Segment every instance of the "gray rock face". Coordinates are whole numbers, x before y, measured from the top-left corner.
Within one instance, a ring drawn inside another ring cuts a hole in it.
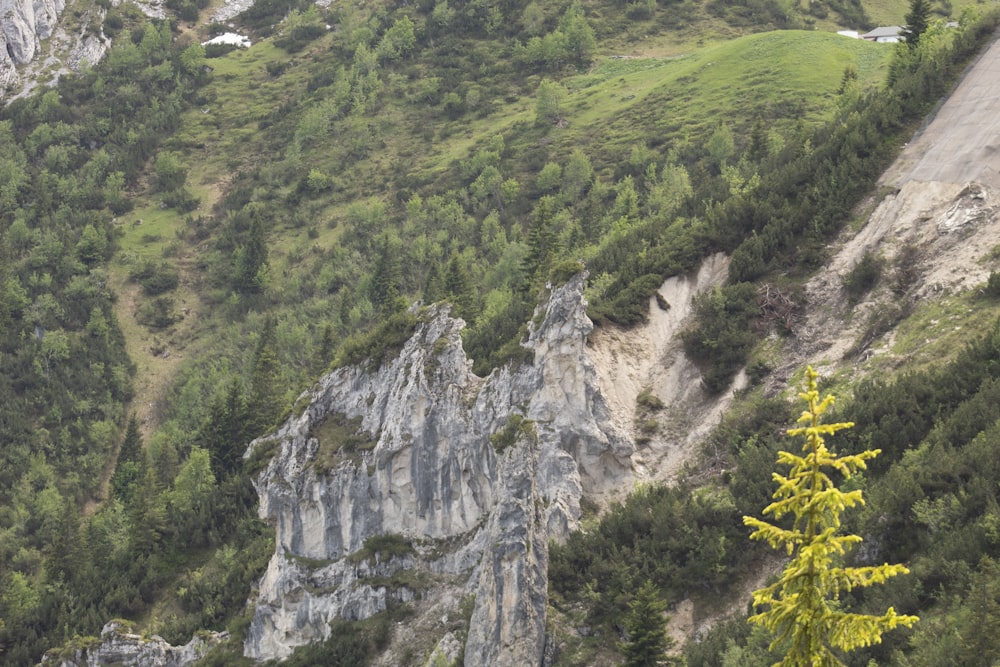
[[[52,33],[65,4],[64,0],[0,0],[0,84],[8,84],[17,80],[16,66],[28,63],[33,59],[42,39],[47,39]]]
[[[397,357],[372,373],[358,367],[342,368],[323,378],[305,398],[310,404],[300,416],[290,418],[275,434],[251,444],[248,456],[258,447],[272,447],[276,453],[257,478],[261,516],[275,525],[277,549],[259,586],[255,615],[244,647],[246,655],[259,660],[287,657],[295,646],[327,638],[331,619],[367,619],[393,601],[415,596],[410,587],[385,584],[400,572],[415,571],[446,578],[476,597],[465,649],[465,665],[540,665],[545,635],[547,544],[577,525],[581,495],[620,486],[631,478],[632,443],[612,425],[585,345],[592,326],[584,311],[582,275],[554,291],[527,344],[534,352],[534,364],[496,370],[485,380],[475,376],[461,344],[462,321],[451,318],[446,308],[431,307]],[[366,539],[387,534],[410,550],[385,559],[366,548]]]
[[[95,31],[93,27],[102,25],[107,12],[104,7],[96,5],[76,8],[77,20],[71,22],[76,27],[69,27],[59,20],[65,8],[66,0],[0,0],[0,101],[8,101],[28,94],[39,85],[54,85],[62,74],[78,71],[86,65],[93,65],[101,60],[111,45],[111,41],[100,28]],[[161,19],[166,17],[161,0],[132,0],[147,17]],[[123,0],[111,0],[111,4],[118,6]]]
[[[0,38],[3,42],[4,49],[0,56],[8,59],[18,65],[27,63],[33,58],[41,40],[51,36],[60,15],[65,6],[64,0],[0,0]]]
[[[476,602],[471,619],[465,650],[465,664],[516,667],[541,664],[545,640],[545,613],[547,602],[548,535],[544,522],[544,511],[538,500],[543,496],[537,485],[538,455],[536,438],[530,437],[503,456],[499,468],[500,478],[505,489],[485,530],[493,539],[480,564]]]
[[[41,664],[62,667],[99,667],[117,665],[128,667],[183,667],[191,664],[200,658],[213,646],[228,639],[228,633],[207,633],[193,638],[188,644],[178,647],[172,646],[160,637],[155,635],[147,638],[129,632],[120,623],[111,621],[102,628],[100,641],[93,646],[76,650],[70,655],[46,655]]]

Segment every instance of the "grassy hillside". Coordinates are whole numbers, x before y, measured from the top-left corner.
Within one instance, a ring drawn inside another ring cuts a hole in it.
[[[844,222],[842,211],[830,212],[829,228],[809,238],[792,213],[756,194],[795,201],[786,190],[829,176],[815,164],[852,164],[837,151],[856,151],[859,190],[896,141],[932,99],[901,105],[879,134],[872,132],[874,90],[884,88],[894,49],[839,37],[828,30],[868,20],[860,4],[710,3],[389,3],[316,7],[263,1],[236,21],[255,39],[248,50],[204,49],[197,42],[222,27],[148,22],[129,4],[110,10],[104,24],[116,44],[103,63],[4,109],[0,121],[0,324],[0,438],[5,444],[0,474],[0,645],[9,664],[33,664],[47,647],[77,645],[112,617],[126,616],[178,643],[201,628],[243,630],[242,602],[271,550],[269,534],[253,517],[254,496],[238,456],[247,441],[277,423],[301,390],[339,359],[390,341],[406,323],[399,311],[414,300],[450,299],[469,324],[466,343],[480,373],[516,357],[521,330],[546,279],[580,257],[592,267],[590,291],[597,318],[632,322],[650,287],[716,249],[737,250],[752,231],[776,242],[758,251],[744,248],[746,272],[780,271]],[[905,61],[895,79],[908,83],[916,62]],[[199,8],[176,4],[185,17]]]

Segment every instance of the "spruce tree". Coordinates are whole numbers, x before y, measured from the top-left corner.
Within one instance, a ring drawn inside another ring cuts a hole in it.
[[[131,501],[136,486],[140,483],[144,468],[143,464],[142,439],[138,421],[134,413],[129,417],[124,438],[121,445],[114,473],[111,479],[111,488],[115,496],[127,505]]]
[[[469,277],[461,257],[458,253],[453,253],[446,268],[444,279],[444,290],[454,307],[454,316],[469,320],[475,317],[476,311],[476,301]]]
[[[384,310],[390,309],[400,295],[399,286],[401,282],[400,247],[400,241],[396,238],[391,237],[389,233],[384,233],[377,239],[377,258],[373,272],[370,294],[370,300],[375,307]]]
[[[521,269],[527,283],[523,286],[530,290],[540,285],[548,274],[549,269],[558,251],[558,240],[554,225],[554,221],[557,210],[556,200],[550,196],[543,196],[535,207],[533,223],[528,234],[528,252],[522,260]]]
[[[891,577],[909,572],[904,566],[887,564],[867,567],[843,567],[839,560],[862,539],[855,535],[838,535],[843,510],[864,504],[861,490],[844,491],[837,487],[830,473],[842,475],[845,480],[866,468],[866,461],[877,456],[881,450],[867,450],[856,455],[838,456],[826,448],[824,436],[852,427],[853,423],[822,424],[820,419],[833,403],[835,397],[828,395],[820,400],[813,368],[807,368],[804,392],[798,395],[808,406],[797,421],[802,427],[788,430],[788,436],[805,436],[801,455],[780,451],[778,462],[791,467],[788,475],[772,474],[779,487],[772,497],[776,500],[763,510],[777,521],[788,515],[793,516],[791,527],[780,527],[753,517],[744,516],[744,523],[754,529],[750,539],[767,541],[774,549],[785,548],[791,558],[776,582],[753,593],[754,606],[768,608],[750,617],[750,622],[763,626],[775,636],[770,649],[785,653],[780,667],[826,667],[843,665],[834,651],[849,651],[881,642],[881,634],[900,625],[910,627],[918,617],[900,615],[891,607],[882,615],[867,615],[841,611],[839,597],[842,592],[884,582]]]
[[[268,267],[268,252],[263,222],[257,214],[251,221],[244,244],[237,251],[235,255],[234,286],[239,293],[249,294],[262,292],[266,286]]]
[[[127,424],[126,431],[120,450],[118,460],[119,464],[126,462],[135,462],[139,461],[142,453],[142,438],[137,417],[133,412],[129,417]]]
[[[242,464],[242,456],[251,438],[249,427],[253,415],[249,413],[242,383],[239,378],[233,378],[224,394],[215,399],[209,409],[209,415],[199,431],[197,442],[210,453],[214,473],[218,479],[222,479],[237,471]]]
[[[674,643],[666,633],[665,620],[666,603],[662,599],[657,588],[651,581],[647,581],[643,586],[639,588],[630,604],[628,614],[625,620],[626,641],[622,643],[621,647],[626,659],[624,667],[655,667],[666,664],[665,652]]]
[[[251,373],[249,395],[247,399],[247,433],[251,438],[261,435],[274,425],[285,406],[283,402],[284,393],[281,382],[280,363],[277,349],[276,320],[269,315],[265,320],[263,328],[255,348]]]
[[[331,363],[336,346],[335,330],[332,324],[328,322],[324,327],[322,337],[319,345],[316,351],[314,361],[314,370],[318,373],[322,373],[326,371]]]
[[[931,7],[929,0],[911,0],[909,10],[904,19],[906,23],[904,34],[907,45],[913,48],[917,47],[921,37],[927,30],[929,26]]]

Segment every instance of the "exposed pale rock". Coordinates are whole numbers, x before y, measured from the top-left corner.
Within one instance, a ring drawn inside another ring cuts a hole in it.
[[[451,632],[447,632],[439,641],[429,656],[425,663],[425,667],[436,667],[441,664],[452,665],[461,656],[463,648],[462,642]]]
[[[545,613],[547,601],[548,534],[543,519],[542,494],[537,486],[537,441],[530,436],[518,446],[504,453],[499,469],[499,478],[505,489],[485,531],[495,538],[490,548],[484,553],[480,569],[475,602],[465,649],[465,664],[499,667],[518,667],[541,664],[545,639]]]
[[[465,665],[540,665],[544,643],[548,538],[561,538],[578,523],[581,495],[619,485],[630,480],[631,442],[614,427],[587,354],[586,339],[593,325],[585,314],[582,275],[554,291],[526,345],[534,351],[534,363],[496,370],[486,380],[475,377],[461,344],[462,321],[450,317],[447,308],[431,307],[397,357],[371,373],[359,367],[342,368],[323,378],[308,395],[309,406],[270,437],[252,444],[251,448],[274,446],[277,453],[257,479],[261,516],[275,524],[277,549],[260,584],[255,614],[244,648],[247,655],[259,660],[286,657],[295,646],[329,637],[329,622],[336,618],[366,618],[407,592],[405,585],[392,592],[370,585],[367,560],[347,557],[364,548],[366,539],[383,533],[401,536],[413,545],[413,555],[380,563],[382,578],[406,568],[460,581],[476,598],[466,651]],[[331,458],[330,443],[321,443],[327,419],[359,420],[359,432],[376,442],[373,447]],[[490,437],[507,427],[513,414],[528,419],[513,435],[512,444],[498,456]],[[318,470],[318,460],[331,468]]]
[[[113,621],[106,624],[102,630],[100,639],[91,646],[74,650],[68,655],[61,655],[51,652],[43,658],[42,665],[62,667],[99,667],[115,665],[126,667],[181,667],[192,664],[204,655],[211,647],[228,640],[228,633],[201,633],[184,646],[172,646],[159,636],[144,637],[130,632],[119,622]]]
[[[52,85],[58,82],[60,76],[99,62],[111,46],[111,40],[99,29],[94,33],[93,26],[102,26],[107,9],[97,5],[85,6],[77,18],[75,31],[68,30],[59,20],[65,8],[66,0],[0,0],[0,94],[5,102],[28,94],[39,85]],[[132,0],[148,18],[162,19],[166,17],[162,0]],[[124,0],[112,0],[112,5],[118,5]]]

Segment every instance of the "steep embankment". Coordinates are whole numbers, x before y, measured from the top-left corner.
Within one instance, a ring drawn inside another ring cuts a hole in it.
[[[914,306],[937,296],[962,292],[984,283],[998,262],[993,252],[1000,242],[1000,95],[1000,42],[995,42],[971,67],[959,85],[884,174],[862,225],[844,233],[828,265],[805,285],[806,303],[793,335],[782,346],[780,367],[771,377],[775,389],[796,369],[807,362],[830,373],[883,352],[891,357],[892,329]],[[636,397],[647,388],[667,406],[667,417],[636,455],[637,476],[670,481],[730,402],[726,399],[708,401],[701,392],[698,370],[683,355],[678,335],[687,321],[692,296],[726,279],[727,260],[721,254],[706,261],[696,276],[671,277],[659,288],[660,299],[651,299],[648,323],[626,330],[604,325],[590,337],[590,352],[617,426],[638,437],[641,425],[636,422]],[[895,275],[860,304],[848,303],[842,282],[867,252],[879,256]],[[903,304],[907,306],[880,331],[872,328],[874,318]]]
[[[604,325],[591,335],[589,350],[598,374],[602,393],[607,397],[615,424],[642,443],[633,459],[638,479],[672,480],[692,454],[694,446],[718,420],[731,401],[731,393],[712,399],[702,388],[698,369],[684,354],[679,334],[687,323],[695,296],[725,281],[729,258],[717,253],[706,260],[694,275],[673,277],[666,280],[658,291],[658,296],[650,298],[649,317],[645,324],[628,329]],[[637,420],[638,396],[645,390],[665,405],[664,416],[655,426]],[[618,494],[628,493],[631,489],[617,489]],[[738,386],[745,382],[741,376],[737,381]]]
[[[278,546],[261,586],[246,649],[255,658],[282,657],[298,645],[328,637],[332,618],[365,618],[398,602],[412,603],[415,613],[396,633],[380,664],[400,664],[400,656],[437,653],[449,661],[464,647],[466,665],[539,664],[545,651],[546,541],[578,523],[581,499],[599,501],[629,491],[637,478],[669,478],[722,411],[727,398],[711,401],[702,394],[697,370],[683,358],[677,339],[693,295],[724,279],[726,258],[710,258],[696,275],[668,279],[650,302],[650,323],[628,332],[606,327],[591,334],[578,278],[555,292],[530,340],[535,362],[517,371],[499,370],[484,379],[472,375],[458,334],[462,324],[441,310],[428,313],[397,357],[378,369],[348,366],[326,377],[303,399],[304,411],[253,448],[264,466],[258,479],[262,511],[277,527]],[[954,104],[985,97],[979,77],[995,77],[998,50],[995,44],[882,182],[889,190],[862,228],[846,235],[827,269],[806,285],[807,307],[792,336],[780,344],[783,364],[773,376],[776,389],[802,362],[841,369],[846,351],[857,348],[846,364],[892,357],[891,339],[869,331],[873,317],[902,302],[915,306],[945,292],[962,290],[984,281],[995,261],[990,252],[1000,240],[996,210],[995,126],[972,116],[949,116]],[[900,278],[852,309],[844,297],[840,283],[867,249],[885,257]],[[668,417],[648,433],[639,431],[635,403],[645,388],[665,404]],[[463,618],[461,599],[474,597],[470,622]],[[956,151],[969,156],[947,169],[938,169]]]
[[[825,368],[824,374],[832,373],[846,357],[849,363],[875,359],[878,367],[897,365],[892,346],[894,326],[917,307],[941,296],[961,293],[984,283],[999,262],[995,252],[1000,239],[1000,117],[1000,42],[994,42],[970,68],[955,90],[881,178],[879,192],[863,228],[846,233],[827,267],[807,283],[805,318],[785,348],[786,362],[775,376],[783,379],[791,368],[806,363]],[[867,252],[882,258],[889,279],[853,309],[843,296],[843,280]]]

